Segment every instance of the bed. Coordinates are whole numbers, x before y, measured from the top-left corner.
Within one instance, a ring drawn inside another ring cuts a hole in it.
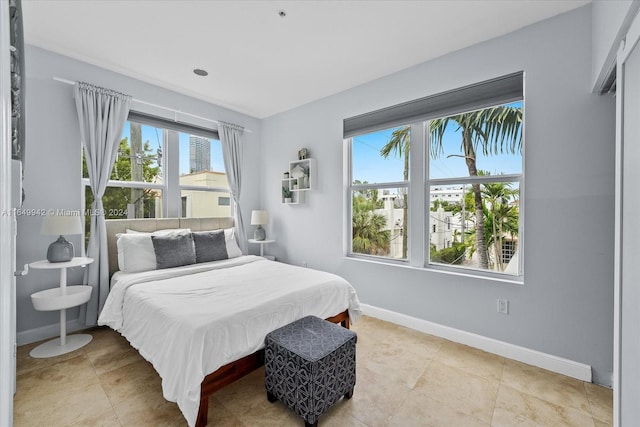
[[[307,315],[314,315],[348,327],[362,312],[355,291],[348,282],[336,275],[268,260],[261,257],[241,254],[234,239],[232,218],[166,219],[107,220],[107,227],[111,288],[98,322],[120,332],[154,367],[162,379],[163,396],[168,400],[176,402],[190,426],[206,426],[208,416],[208,399],[211,394],[261,366],[264,360],[264,338],[269,332]],[[193,239],[199,262],[173,266],[185,252],[183,242]],[[199,255],[216,253],[215,246],[206,246],[214,240],[202,240],[203,236],[225,242],[228,256],[208,258]],[[157,257],[153,260],[160,269],[148,269],[148,261],[138,255],[148,252],[149,240],[154,243]],[[133,245],[128,249],[123,242],[144,242],[145,247]],[[118,253],[117,235],[126,235],[121,241]],[[168,245],[170,258],[163,251],[163,245]],[[145,261],[147,269],[140,267]]]

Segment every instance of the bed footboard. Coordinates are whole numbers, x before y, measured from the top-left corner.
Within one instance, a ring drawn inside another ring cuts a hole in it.
[[[264,365],[264,349],[223,366],[214,372],[206,376],[201,385],[201,394],[199,410],[196,420],[196,427],[206,427],[208,419],[208,404],[210,395]],[[338,323],[349,330],[350,322],[348,312],[346,309],[343,313],[325,319],[334,323]]]
[[[196,422],[196,427],[203,427],[207,425],[209,396],[215,392],[259,368],[264,365],[264,349],[226,365],[206,376],[201,385],[201,393],[200,404]]]

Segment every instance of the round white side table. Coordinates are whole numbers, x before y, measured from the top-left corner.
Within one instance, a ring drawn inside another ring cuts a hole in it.
[[[262,240],[248,239],[248,242],[251,243],[259,244],[260,246],[260,256],[263,257],[264,257],[264,245],[266,244],[273,243],[277,240],[273,239],[269,240]]]
[[[66,309],[86,303],[90,298],[93,287],[84,285],[72,286],[67,286],[67,268],[85,266],[93,262],[93,258],[83,257],[75,257],[67,262],[52,263],[46,260],[37,261],[29,264],[32,269],[60,269],[60,287],[33,293],[31,297],[34,308],[39,311],[60,311],[60,337],[46,342],[36,347],[30,352],[30,356],[37,358],[44,358],[62,355],[81,348],[92,340],[92,336],[88,334],[77,334],[66,336]]]

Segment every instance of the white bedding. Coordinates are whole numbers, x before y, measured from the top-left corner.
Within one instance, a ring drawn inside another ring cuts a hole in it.
[[[243,256],[229,260],[140,273],[118,273],[113,277],[111,290],[98,321],[99,325],[107,325],[123,334],[143,357],[152,363],[162,379],[163,395],[167,400],[177,402],[189,425],[194,426],[199,406],[201,382],[206,375],[231,362],[255,352],[263,347],[264,337],[269,332],[307,315],[314,315],[325,319],[348,309],[351,321],[355,322],[362,312],[355,291],[347,281],[333,274],[271,261],[255,256]]]

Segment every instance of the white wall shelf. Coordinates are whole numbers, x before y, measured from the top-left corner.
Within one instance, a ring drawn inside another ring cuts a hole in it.
[[[309,158],[289,162],[288,171],[289,177],[281,180],[282,192],[282,203],[287,204],[297,204],[304,203],[304,193],[310,190],[316,189],[317,183],[317,171],[316,160]],[[291,201],[286,203],[285,199],[285,189],[291,192]]]

